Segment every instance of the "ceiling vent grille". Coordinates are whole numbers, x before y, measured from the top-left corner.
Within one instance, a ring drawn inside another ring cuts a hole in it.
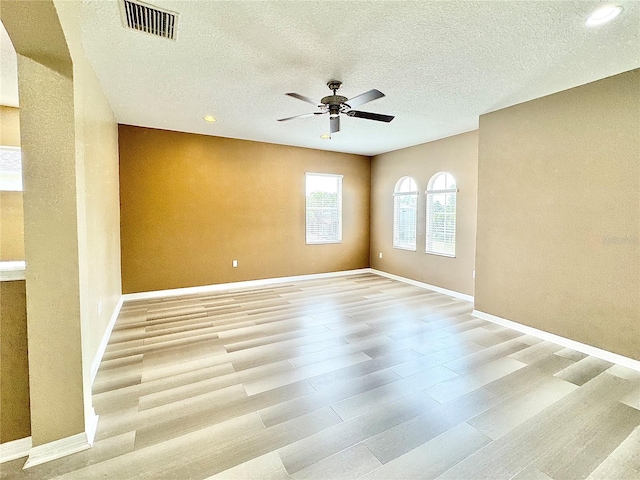
[[[129,28],[164,38],[175,40],[177,32],[177,13],[151,6],[138,1],[122,0],[122,14],[124,24]]]

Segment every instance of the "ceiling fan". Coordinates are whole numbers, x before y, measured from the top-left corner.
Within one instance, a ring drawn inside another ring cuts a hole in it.
[[[333,95],[326,96],[317,102],[310,98],[296,93],[285,93],[287,95],[317,106],[320,111],[279,119],[277,121],[286,121],[298,118],[310,117],[317,115],[329,114],[330,120],[330,133],[332,134],[340,131],[340,114],[345,114],[350,117],[361,118],[384,122],[389,122],[393,120],[394,116],[385,115],[354,110],[352,108],[386,96],[377,89],[373,89],[349,99],[336,93],[343,83],[336,80],[332,80],[327,83],[328,88],[333,91]]]

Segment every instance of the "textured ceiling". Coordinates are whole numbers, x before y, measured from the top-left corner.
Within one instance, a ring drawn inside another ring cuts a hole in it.
[[[640,67],[640,2],[622,0],[623,14],[611,23],[595,28],[585,28],[585,19],[601,3],[593,1],[420,1],[416,2],[348,1],[182,1],[148,0],[151,4],[180,13],[177,42],[122,28],[119,0],[84,0],[82,41],[119,123],[371,155],[389,151],[476,129],[479,115],[628,70]],[[342,116],[342,130],[330,140],[319,139],[330,128],[327,115],[277,123],[276,119],[315,111],[313,106],[283,95],[293,91],[317,100],[330,93],[325,84],[331,78],[345,82],[339,93],[349,98],[376,87],[387,96],[357,108],[361,110],[397,116],[390,124]],[[218,122],[209,125],[201,119],[206,114],[217,116]]]

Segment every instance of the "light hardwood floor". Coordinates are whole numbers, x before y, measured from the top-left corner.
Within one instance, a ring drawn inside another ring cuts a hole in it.
[[[640,373],[470,316],[472,304],[372,274],[362,274],[319,280],[296,282],[267,287],[126,303],[116,324],[94,386],[94,405],[100,417],[94,448],[22,472],[24,458],[1,465],[2,479],[245,479],[480,479],[549,480],[579,479],[640,480]]]

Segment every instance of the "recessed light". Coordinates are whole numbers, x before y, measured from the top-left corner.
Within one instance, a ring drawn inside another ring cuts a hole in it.
[[[622,7],[613,5],[606,5],[599,8],[592,13],[587,20],[586,23],[587,26],[598,26],[610,21],[618,16],[622,11]]]
[[[322,139],[331,139],[331,138],[330,134],[323,134],[319,137]]]
[[[202,118],[207,122],[208,122],[212,123],[217,121],[217,120],[214,116],[210,115],[207,115]]]

